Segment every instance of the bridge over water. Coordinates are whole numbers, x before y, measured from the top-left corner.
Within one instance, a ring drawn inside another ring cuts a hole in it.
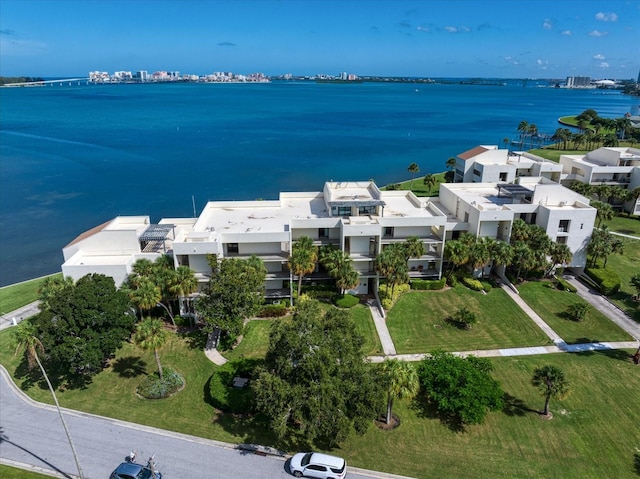
[[[70,78],[68,79],[45,80],[39,81],[30,82],[10,83],[1,86],[6,87],[24,87],[47,86],[64,86],[81,85],[82,83],[87,84],[89,83],[89,78]]]

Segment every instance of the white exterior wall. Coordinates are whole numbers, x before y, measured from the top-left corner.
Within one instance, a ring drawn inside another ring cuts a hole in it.
[[[370,236],[363,237],[359,237],[352,236],[350,239],[350,254],[368,255],[369,253]]]
[[[62,264],[62,272],[64,277],[71,277],[74,282],[89,274],[102,274],[113,278],[116,286],[118,288],[123,284],[131,270],[131,264],[107,265],[68,265]]]
[[[140,247],[135,230],[104,230],[63,248],[63,256],[66,261],[79,251],[90,254],[94,253],[103,255],[108,254],[131,254],[140,253]]]

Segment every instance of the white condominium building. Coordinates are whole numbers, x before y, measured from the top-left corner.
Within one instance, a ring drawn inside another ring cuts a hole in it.
[[[445,240],[458,237],[462,232],[509,241],[513,221],[518,218],[541,226],[554,241],[566,243],[574,254],[571,266],[582,267],[586,261],[586,249],[597,211],[589,205],[589,200],[558,184],[544,178],[521,178],[519,184],[487,183],[441,184],[439,198],[418,198],[410,191],[382,191],[372,182],[326,182],[322,191],[280,193],[278,201],[209,201],[198,218],[164,219],[157,224],[151,224],[148,217],[119,217],[82,234],[63,249],[65,262],[62,266],[63,275],[77,279],[89,273],[102,273],[113,277],[120,286],[138,258],[156,259],[160,254],[172,254],[175,266],[190,266],[203,287],[210,278],[209,254],[221,258],[247,258],[254,254],[263,260],[267,271],[266,296],[272,298],[290,297],[293,278],[286,265],[294,242],[303,236],[311,237],[317,246],[332,245],[347,253],[360,277],[360,284],[350,292],[368,295],[377,291],[379,278],[374,269],[374,258],[388,245],[414,237],[420,238],[425,247],[425,255],[409,260],[410,277],[432,279],[441,278]],[[325,279],[327,275],[319,268],[307,278],[311,281]]]

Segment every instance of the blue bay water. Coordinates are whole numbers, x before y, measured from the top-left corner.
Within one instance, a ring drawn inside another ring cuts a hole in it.
[[[194,197],[198,214],[208,200],[276,199],[280,191],[319,191],[327,180],[375,180],[380,186],[408,178],[407,166],[415,161],[420,167],[420,175],[444,171],[446,159],[479,144],[502,144],[504,137],[517,138],[517,125],[523,120],[536,124],[541,132],[551,134],[558,128],[557,118],[593,108],[603,117],[621,117],[627,110],[637,114],[639,99],[618,94],[534,87],[508,81],[506,86],[388,84],[384,83],[328,84],[275,82],[270,84],[194,84],[84,85],[0,89],[0,286],[61,270],[62,247],[82,232],[119,215],[150,215],[153,222],[165,217],[192,217]]]

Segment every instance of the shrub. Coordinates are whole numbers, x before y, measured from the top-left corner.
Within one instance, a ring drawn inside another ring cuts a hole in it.
[[[469,288],[475,291],[481,291],[483,290],[483,286],[481,282],[479,280],[465,276],[465,277],[461,278],[462,283]]]
[[[451,287],[456,287],[458,283],[458,280],[455,275],[450,275],[450,276],[446,278],[447,285],[448,285]]]
[[[351,308],[356,305],[359,304],[360,300],[357,296],[351,294],[347,294],[342,297],[335,300],[335,305],[341,308]]]
[[[253,408],[253,398],[250,387],[239,388],[233,386],[233,379],[238,376],[251,379],[257,360],[246,360],[232,361],[218,368],[211,377],[209,388],[212,405],[216,408],[226,412],[244,414],[250,412]]]
[[[258,314],[258,317],[268,318],[285,316],[288,312],[287,306],[280,305],[267,305],[263,306],[261,310]]]
[[[580,322],[584,320],[589,309],[589,305],[583,301],[570,304],[566,311],[566,316],[571,320]]]
[[[577,292],[577,288],[572,285],[565,280],[561,277],[557,277],[555,285],[557,289],[574,293]]]
[[[164,366],[163,371],[163,379],[161,380],[158,373],[155,373],[147,376],[138,387],[136,391],[141,396],[148,399],[160,399],[168,397],[178,391],[184,386],[185,382],[184,378],[176,372],[170,368]]]
[[[462,308],[457,310],[453,317],[453,320],[462,326],[464,329],[469,330],[471,329],[471,325],[477,323],[477,317],[475,313],[471,311],[466,308]]]
[[[192,324],[192,319],[188,317],[179,316],[175,316],[174,319],[176,326],[180,327],[184,327],[191,326]]]
[[[411,289],[418,290],[438,290],[443,289],[446,283],[446,278],[443,278],[439,280],[427,280],[415,279],[411,281],[410,285]]]
[[[481,286],[482,284],[482,289],[487,293],[491,291],[492,287],[491,281],[487,280],[480,280]]]
[[[611,296],[619,291],[621,284],[621,279],[615,271],[609,269],[595,268],[586,268],[585,273],[598,284],[601,293],[607,296]]]

